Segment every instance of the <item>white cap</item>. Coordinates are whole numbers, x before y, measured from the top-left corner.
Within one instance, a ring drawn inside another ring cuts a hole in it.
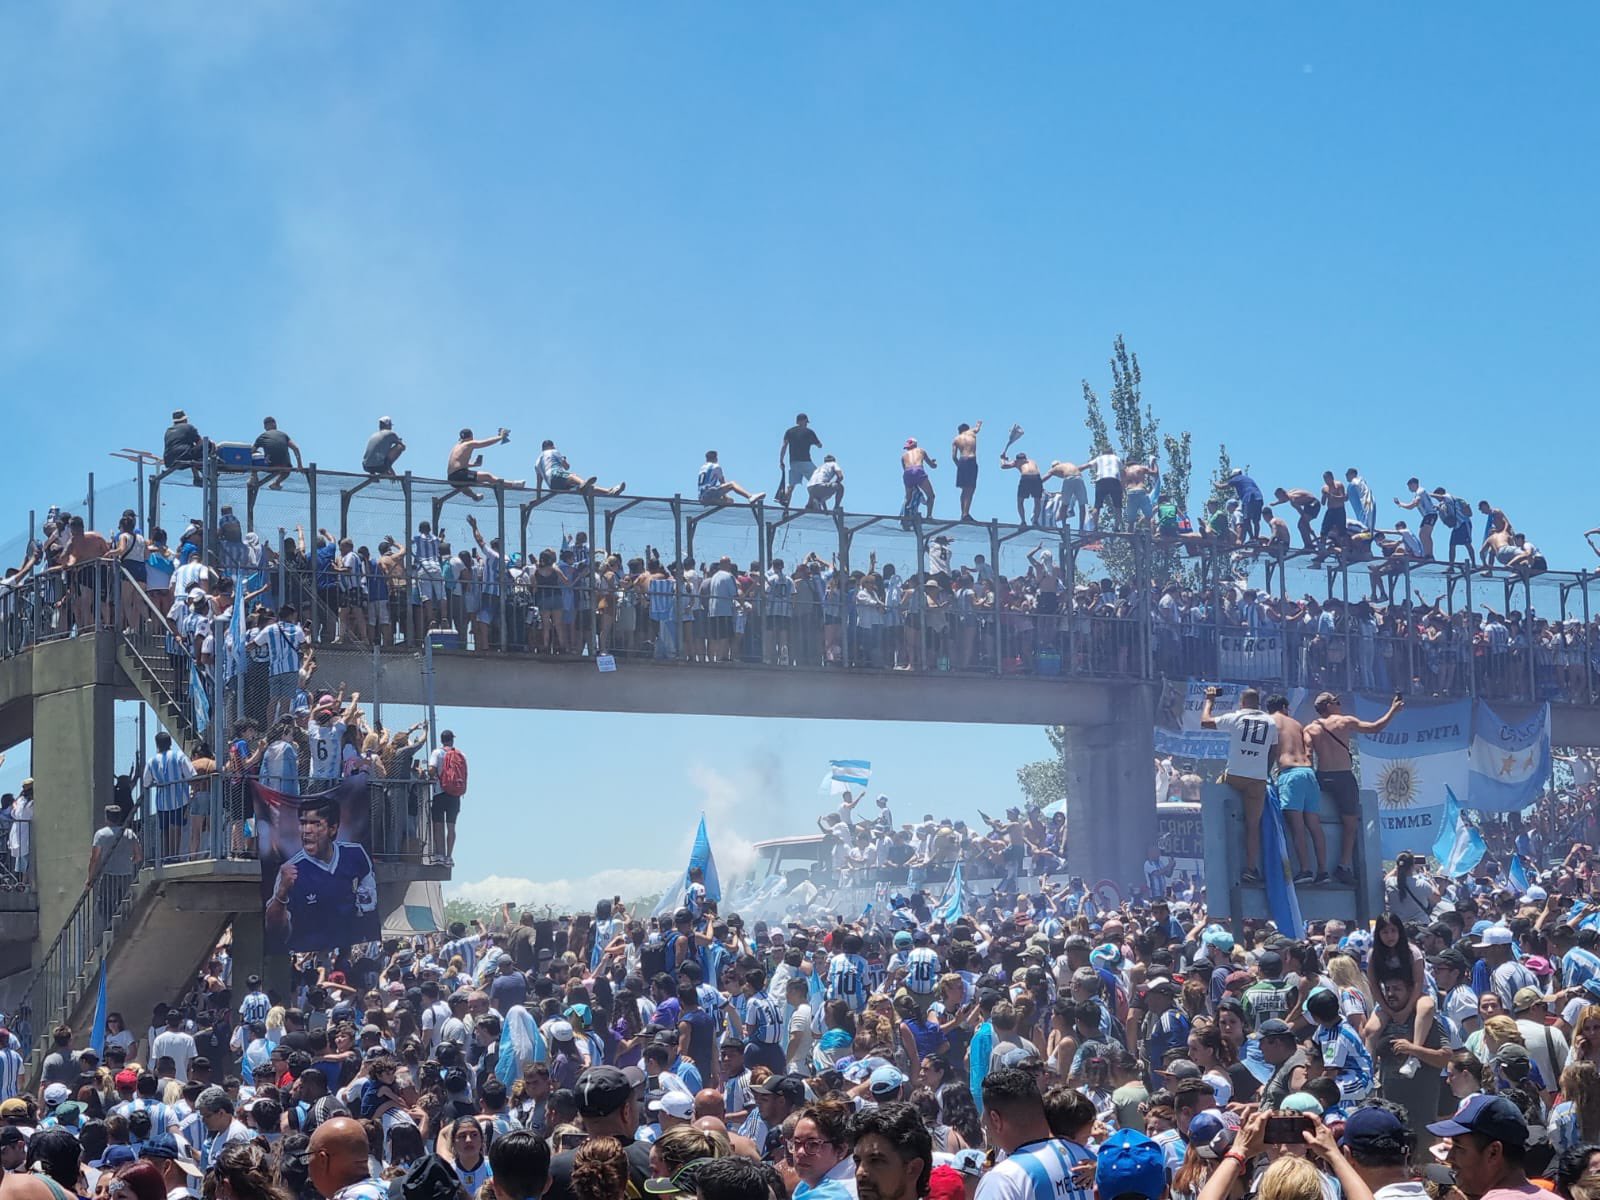
[[[1529,885],[1526,892],[1521,898],[1520,903],[1542,903],[1548,899],[1548,894],[1545,888],[1537,884]]]
[[[547,1031],[551,1039],[558,1041],[571,1041],[574,1037],[574,1031],[572,1025],[567,1020],[556,1020],[549,1025]]]
[[[1478,939],[1471,944],[1475,946],[1496,946],[1500,945],[1509,946],[1513,944],[1513,936],[1510,928],[1502,924],[1497,924],[1485,929]]]
[[[675,1118],[686,1120],[691,1119],[693,1114],[693,1097],[687,1092],[674,1088],[666,1091],[659,1099],[651,1101],[647,1107],[652,1111],[659,1111]]]
[[[44,1089],[43,1100],[47,1106],[54,1107],[67,1101],[71,1097],[71,1092],[67,1085],[57,1082],[49,1085]]]

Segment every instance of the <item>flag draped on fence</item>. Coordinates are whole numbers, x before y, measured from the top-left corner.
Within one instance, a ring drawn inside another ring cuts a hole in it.
[[[1473,713],[1466,805],[1476,811],[1501,812],[1515,811],[1534,804],[1552,776],[1549,703],[1541,704],[1531,717],[1515,723],[1504,720],[1485,703],[1479,700]]]

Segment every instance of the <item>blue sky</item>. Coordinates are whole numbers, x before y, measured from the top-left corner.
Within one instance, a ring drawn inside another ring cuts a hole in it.
[[[169,408],[183,404],[212,436],[250,438],[268,411],[324,466],[352,465],[377,414],[391,412],[413,448],[407,466],[436,475],[456,427],[512,425],[519,438],[490,465],[528,474],[539,436],[554,436],[580,467],[656,495],[686,489],[708,444],[743,482],[770,487],[779,433],[802,408],[850,475],[854,508],[893,508],[898,444],[909,434],[942,447],[957,421],[1023,422],[1035,457],[1082,455],[1081,378],[1105,390],[1107,349],[1120,330],[1143,360],[1146,395],[1171,428],[1192,428],[1202,477],[1220,439],[1267,484],[1311,485],[1324,467],[1359,465],[1385,502],[1412,475],[1500,503],[1558,565],[1592,561],[1578,533],[1598,522],[1587,488],[1596,314],[1594,9],[1572,3],[1525,11],[1485,5],[1094,9],[1087,6],[486,6],[393,12],[366,5],[12,5],[0,17],[0,155],[0,376],[13,442],[0,500],[18,530],[28,508],[78,499],[84,471],[111,472],[106,449],[156,445]],[[1043,743],[1033,730],[972,731],[960,754],[937,729],[452,715],[479,743],[558,746],[572,805],[539,804],[570,876],[655,862],[661,829],[688,825],[712,771],[750,787],[751,763],[781,762],[785,813],[735,800],[728,836],[790,830],[828,755],[870,756],[909,794],[1008,795],[1013,765]],[[463,878],[551,876],[506,843],[468,838],[459,856]],[[630,822],[604,844],[590,832],[588,763]],[[549,772],[480,748],[478,778],[539,779]],[[988,465],[976,508],[1003,514],[1011,499]],[[494,798],[483,806],[507,818],[526,801]]]

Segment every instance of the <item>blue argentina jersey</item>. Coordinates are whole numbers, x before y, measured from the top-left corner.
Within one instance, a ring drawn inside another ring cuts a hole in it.
[[[1341,1019],[1336,1025],[1330,1027],[1318,1024],[1313,1031],[1313,1039],[1321,1054],[1324,1068],[1334,1072],[1334,1077],[1339,1087],[1342,1103],[1347,1106],[1358,1103],[1371,1093],[1373,1081],[1373,1063],[1370,1054],[1359,1036],[1349,1024]]]
[[[783,1031],[783,1022],[777,1005],[767,995],[756,995],[748,1000],[745,1013],[746,1035],[748,1041],[761,1044],[779,1044]]]
[[[259,991],[247,993],[240,1005],[239,1012],[241,1021],[247,1024],[253,1021],[265,1021],[271,1006],[270,998],[264,993]]]
[[[1600,976],[1600,957],[1588,950],[1578,947],[1574,947],[1561,957],[1561,975],[1562,983],[1565,988],[1580,988],[1589,980]]]
[[[304,632],[299,625],[292,622],[280,621],[266,627],[257,640],[266,648],[270,675],[297,674],[301,665],[301,651],[305,641]]]
[[[371,931],[362,927],[364,918],[376,912],[377,894],[373,865],[365,849],[354,842],[334,842],[332,860],[325,862],[312,858],[302,850],[288,861],[298,872],[287,903],[291,924],[288,946],[296,951],[345,948],[369,936]]]
[[[862,956],[839,953],[831,957],[827,975],[827,999],[843,999],[853,1012],[859,1012],[864,1009],[867,996],[867,978],[868,964]]]
[[[18,1095],[23,1067],[22,1056],[14,1049],[8,1046],[0,1050],[0,1100],[9,1099]]]

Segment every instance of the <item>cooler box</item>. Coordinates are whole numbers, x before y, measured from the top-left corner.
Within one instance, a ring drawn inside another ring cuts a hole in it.
[[[461,649],[460,637],[457,631],[453,629],[435,629],[429,631],[427,635],[430,648],[435,651],[456,651]]]
[[[253,448],[249,443],[224,443],[216,444],[216,454],[218,465],[223,468],[248,469],[253,465]]]
[[[1062,658],[1060,652],[1056,650],[1041,650],[1035,653],[1034,673],[1038,676],[1046,676],[1051,677],[1060,676],[1062,669]]]

